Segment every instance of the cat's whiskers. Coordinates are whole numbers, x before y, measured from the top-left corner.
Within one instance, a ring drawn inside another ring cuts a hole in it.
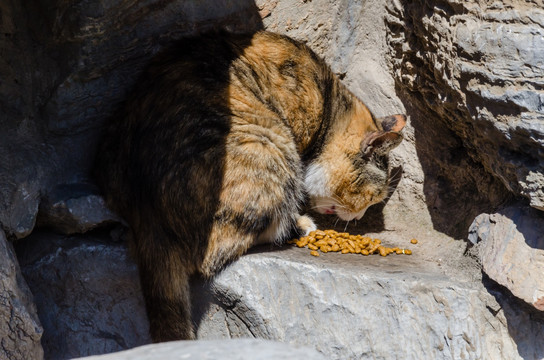
[[[345,211],[349,213],[350,211],[349,207],[343,204],[343,202],[337,195],[333,194],[331,197],[332,199],[336,201],[336,202],[335,206],[340,209]]]
[[[325,208],[326,207],[322,205],[320,206],[313,206],[309,208],[312,210],[316,210]]]
[[[402,167],[399,166],[396,170],[394,174],[389,177],[392,179],[393,179],[400,174],[401,174],[402,170],[403,170]]]
[[[310,210],[317,210],[319,212],[320,212],[319,210],[326,210],[331,208],[331,206],[322,205],[320,206],[316,206],[310,207]],[[336,208],[335,209],[339,207],[335,205],[332,205]]]
[[[398,186],[398,181],[399,183],[402,176],[402,168],[399,167],[395,172],[395,173],[390,175],[388,185],[389,189],[394,189],[396,188],[392,186],[391,183],[396,183]]]

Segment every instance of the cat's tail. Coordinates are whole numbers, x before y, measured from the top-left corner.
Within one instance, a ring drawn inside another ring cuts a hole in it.
[[[140,279],[146,305],[147,313],[149,319],[151,339],[155,342],[161,342],[177,340],[189,340],[195,338],[191,317],[191,308],[189,279],[192,272],[188,261],[188,255],[182,249],[172,234],[168,234],[156,227],[133,235],[132,244],[138,262]]]

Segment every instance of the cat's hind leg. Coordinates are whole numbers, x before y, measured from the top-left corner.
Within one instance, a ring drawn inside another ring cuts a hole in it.
[[[146,236],[146,242],[138,241],[135,247],[139,268],[140,279],[150,325],[150,334],[153,342],[161,342],[177,340],[191,340],[195,338],[191,317],[191,308],[189,278],[193,271],[187,260],[187,255],[176,243],[176,238],[170,238],[163,232],[157,229],[153,229],[148,233],[139,233],[134,236]]]

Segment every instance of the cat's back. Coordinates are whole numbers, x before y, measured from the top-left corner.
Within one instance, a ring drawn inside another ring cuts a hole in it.
[[[161,195],[157,193],[167,180],[173,164],[186,168],[189,173],[192,165],[197,164],[199,157],[219,157],[222,148],[230,128],[230,112],[227,102],[231,63],[238,55],[231,36],[221,33],[210,33],[200,36],[181,39],[174,45],[156,55],[139,77],[126,99],[104,127],[94,166],[94,176],[105,195],[108,204],[124,216],[136,202],[143,203],[157,202]],[[235,43],[243,43],[246,36],[238,36]]]
[[[251,34],[232,34],[224,32],[214,32],[182,39],[155,57],[140,77],[125,103],[107,126],[97,159],[97,178],[107,192],[126,193],[122,201],[110,200],[110,204],[131,202],[130,198],[137,194],[146,202],[161,198],[157,191],[170,176],[173,162],[192,174],[199,169],[199,159],[219,158],[233,133],[233,127],[240,129],[247,124],[258,125],[264,138],[279,133],[284,141],[291,136],[292,123],[299,127],[297,143],[302,144],[309,142],[311,132],[318,127],[322,104],[320,86],[322,74],[328,74],[324,65],[307,46],[288,37],[264,31]],[[181,181],[191,181],[191,176],[185,176]],[[238,135],[246,136],[242,130]],[[256,134],[248,134],[252,139]]]

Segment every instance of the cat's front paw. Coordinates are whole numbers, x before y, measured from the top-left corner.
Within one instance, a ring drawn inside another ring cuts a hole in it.
[[[300,236],[306,236],[311,232],[317,230],[317,227],[313,220],[308,216],[306,215],[302,215],[298,217],[297,222],[297,226]]]

